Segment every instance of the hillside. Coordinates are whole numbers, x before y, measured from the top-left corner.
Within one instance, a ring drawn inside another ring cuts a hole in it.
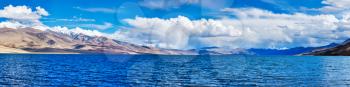
[[[1,46],[0,47],[0,53],[29,53],[29,52],[24,50],[12,48]]]
[[[309,55],[324,56],[350,56],[350,41],[348,40],[345,41],[341,44],[332,48],[325,49],[321,49],[313,50],[315,51],[308,53],[303,54],[305,55]]]

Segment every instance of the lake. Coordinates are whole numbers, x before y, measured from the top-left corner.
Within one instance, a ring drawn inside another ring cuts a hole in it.
[[[147,55],[72,55],[64,54],[60,55],[10,54],[0,54],[0,86],[123,86],[127,87],[132,86],[350,86],[350,57],[332,57],[298,56],[246,56],[242,55],[234,56],[169,56]]]

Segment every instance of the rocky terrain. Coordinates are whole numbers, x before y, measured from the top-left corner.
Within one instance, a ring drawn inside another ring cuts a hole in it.
[[[178,55],[196,55],[197,53],[190,51],[174,50],[154,48],[154,47],[141,46],[123,42],[117,40],[111,39],[105,37],[91,36],[80,34],[67,34],[48,30],[44,31],[30,28],[16,29],[4,28],[0,28],[0,46],[1,48],[0,53],[95,53],[118,54],[155,54]]]

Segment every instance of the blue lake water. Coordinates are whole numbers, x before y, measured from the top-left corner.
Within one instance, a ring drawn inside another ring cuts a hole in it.
[[[350,57],[322,57],[300,56],[167,56],[145,55],[132,56],[124,55],[28,55],[0,54],[0,86],[127,86],[214,86],[350,86]]]

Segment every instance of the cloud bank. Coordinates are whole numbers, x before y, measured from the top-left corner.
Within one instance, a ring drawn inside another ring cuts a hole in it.
[[[254,8],[226,8],[221,11],[236,17],[234,18],[212,19],[191,20],[186,17],[180,16],[176,18],[165,19],[136,17],[135,19],[126,19],[125,22],[132,26],[120,31],[116,32],[116,38],[139,44],[146,44],[150,41],[156,46],[164,48],[185,49],[205,47],[215,46],[229,48],[268,48],[279,49],[295,47],[323,46],[333,42],[339,42],[349,38],[350,36],[346,33],[350,33],[349,26],[349,17],[346,19],[339,19],[333,15],[309,15],[301,13],[289,14],[278,14],[265,10]]]
[[[153,43],[159,47],[179,49],[186,48],[196,47],[202,45],[198,42],[192,42],[192,41],[203,38],[217,38],[221,37],[225,38],[230,37],[234,38],[242,35],[242,33],[239,29],[235,28],[231,25],[221,21],[211,20],[213,19],[207,20],[205,19],[192,21],[186,17],[180,16],[176,18],[167,19],[151,18],[147,18],[137,17],[134,19],[128,19],[124,20],[133,28],[125,31],[120,31],[116,32],[117,38],[121,39],[123,37],[128,37],[122,39],[127,40],[138,41],[142,41],[147,42],[148,38],[151,38]],[[145,43],[139,43],[142,44],[147,44]]]
[[[24,6],[14,6],[10,5],[0,10],[0,18],[5,18],[9,20],[0,22],[0,28],[24,28],[28,27],[43,30],[50,30],[68,34],[72,33],[77,34],[85,34],[91,36],[107,36],[115,39],[142,45],[151,45],[162,48],[183,49],[189,49],[215,46],[233,49],[234,48],[268,48],[279,49],[297,47],[311,47],[327,45],[333,42],[341,42],[349,38],[350,38],[350,11],[346,10],[347,8],[330,0],[322,2],[330,5],[319,9],[332,8],[330,7],[344,8],[337,11],[338,14],[329,14],[311,15],[302,13],[286,14],[280,14],[265,10],[254,8],[226,8],[219,11],[228,17],[226,17],[215,19],[206,19],[192,20],[184,16],[180,16],[168,19],[154,18],[136,17],[132,19],[128,19],[122,20],[128,25],[123,27],[112,35],[99,32],[98,30],[88,30],[78,27],[70,29],[62,26],[49,27],[41,23],[40,18],[50,15],[47,11],[40,7],[36,7],[33,11],[31,8]],[[91,28],[98,29],[107,29],[114,26],[110,23],[107,22],[99,25],[85,25]],[[193,4],[197,3],[196,0],[190,2],[187,0],[183,0],[183,2],[178,2],[182,5],[187,4]],[[85,28],[84,25],[81,26]]]

